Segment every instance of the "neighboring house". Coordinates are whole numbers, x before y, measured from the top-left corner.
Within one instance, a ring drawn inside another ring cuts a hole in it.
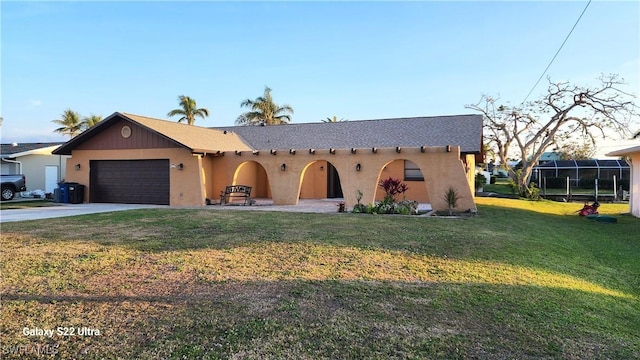
[[[63,155],[55,155],[51,153],[62,144],[60,143],[27,143],[17,144],[1,144],[1,151],[0,161],[2,174],[25,174],[27,185],[27,190],[31,191],[39,189],[49,193],[53,192],[59,182],[64,179],[66,171],[66,161],[69,156]]]
[[[621,156],[631,160],[627,162],[631,165],[630,177],[630,193],[629,206],[631,214],[637,217],[640,217],[640,145],[633,147],[619,150],[608,153],[607,156]]]
[[[95,126],[62,145],[55,154],[72,155],[65,179],[86,185],[85,200],[92,202],[147,203],[181,206],[205,205],[207,199],[216,200],[227,185],[243,184],[253,187],[252,198],[270,198],[275,205],[296,204],[300,198],[343,198],[347,206],[355,206],[357,190],[363,192],[362,203],[371,203],[384,195],[378,186],[380,180],[391,176],[405,181],[410,186],[405,198],[431,203],[433,209],[447,209],[443,196],[449,187],[455,188],[461,196],[459,209],[475,209],[472,188],[476,157],[481,158],[482,140],[482,115],[468,115],[355,121],[333,123],[311,123],[268,126],[241,126],[218,128],[206,128],[123,113],[114,113]]]
[[[541,156],[539,160],[538,159],[538,164],[541,164],[549,161],[553,161],[560,160],[561,154],[560,154],[556,152],[544,152]]]

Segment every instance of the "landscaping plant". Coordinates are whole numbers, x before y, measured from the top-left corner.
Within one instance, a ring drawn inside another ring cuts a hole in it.
[[[447,205],[449,215],[451,216],[453,215],[453,211],[457,206],[460,196],[457,191],[457,190],[452,187],[449,187],[445,193],[443,197]]]

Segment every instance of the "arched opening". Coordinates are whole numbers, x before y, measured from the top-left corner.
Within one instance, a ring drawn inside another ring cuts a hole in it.
[[[260,198],[271,198],[271,189],[266,171],[262,165],[254,161],[247,161],[240,164],[236,169],[233,177],[233,181],[232,185],[245,185],[252,186],[251,197],[255,199]]]
[[[344,197],[341,184],[339,175],[337,169],[329,162],[327,162],[327,198],[342,198]]]
[[[375,200],[378,201],[384,200],[385,192],[378,184],[385,179],[391,178],[400,180],[408,186],[408,190],[396,200],[401,200],[404,198],[417,201],[421,203],[429,203],[430,199],[425,181],[422,175],[422,170],[417,164],[405,159],[396,159],[385,164],[380,171],[377,179],[376,186]]]
[[[325,160],[317,160],[307,164],[302,173],[301,186],[299,196],[300,199],[313,199],[336,198],[343,198],[343,193],[339,175],[337,169],[329,162]]]

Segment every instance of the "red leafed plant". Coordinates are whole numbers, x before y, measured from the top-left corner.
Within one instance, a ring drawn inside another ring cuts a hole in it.
[[[391,177],[380,181],[379,186],[385,191],[386,195],[385,197],[394,200],[396,195],[404,193],[408,190],[408,186],[404,183],[399,180],[400,179],[395,179]]]

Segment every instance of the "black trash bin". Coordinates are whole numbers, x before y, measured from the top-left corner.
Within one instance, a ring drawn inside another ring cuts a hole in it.
[[[85,186],[75,183],[68,183],[69,203],[76,204],[78,204],[83,203],[84,195],[84,190]]]

